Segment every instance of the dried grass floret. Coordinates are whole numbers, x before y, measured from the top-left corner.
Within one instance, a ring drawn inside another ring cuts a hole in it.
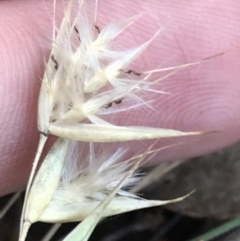
[[[157,151],[148,151],[145,153],[129,159],[124,159],[124,156],[127,152],[127,150],[118,149],[112,154],[108,154],[104,151],[99,152],[99,145],[97,154],[93,152],[83,160],[82,156],[79,151],[79,145],[74,141],[71,148],[71,154],[67,156],[68,160],[63,171],[61,181],[58,188],[55,193],[52,200],[41,216],[40,220],[46,222],[59,222],[82,221],[112,192],[122,179],[131,169],[136,160],[146,158],[146,154],[151,154]],[[143,174],[135,172],[130,176],[125,181],[121,188],[117,191],[117,195],[112,200],[104,212],[104,216],[110,216],[146,207],[162,205],[170,202],[174,202],[174,200],[168,201],[150,200],[146,200],[128,191],[132,187],[136,185],[140,180]]]

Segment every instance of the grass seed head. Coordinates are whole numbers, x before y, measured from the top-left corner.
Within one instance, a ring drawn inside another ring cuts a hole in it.
[[[86,151],[85,145],[80,144],[73,142],[68,154],[66,164],[63,170],[61,181],[49,205],[45,210],[41,217],[41,221],[48,222],[68,222],[81,221],[88,217],[99,204],[107,198],[110,194],[119,184],[122,180],[139,160],[143,161],[146,157],[146,155],[153,153],[150,149],[143,154],[127,160],[124,160],[124,156],[128,150],[118,149],[112,154],[107,154],[105,150],[99,151],[99,144],[96,152],[94,151],[93,144],[90,144],[90,148],[86,152],[90,154],[83,160],[84,152],[82,148]],[[128,176],[110,203],[104,211],[104,216],[110,216],[147,207],[162,205],[172,202],[181,200],[179,199],[167,201],[146,200],[126,190],[136,185],[140,181],[142,174],[135,172]]]
[[[135,73],[137,77],[141,74],[135,71],[126,69],[129,65],[133,63],[150,44],[159,33],[159,31],[148,41],[139,46],[124,50],[119,50],[113,47],[118,36],[129,26],[139,18],[139,16],[134,16],[130,18],[124,18],[108,24],[99,31],[99,30],[84,9],[84,3],[78,1],[79,7],[78,13],[74,16],[71,13],[72,4],[69,5],[61,25],[58,30],[55,26],[57,34],[53,40],[52,49],[46,68],[39,103],[39,131],[48,133],[48,128],[50,123],[57,123],[74,124],[91,120],[87,116],[97,115],[107,106],[113,102],[123,98],[134,98],[138,101],[133,92],[136,93],[140,88],[147,89],[147,85],[142,88],[144,84],[149,80],[146,77],[139,81],[139,78],[132,78],[131,73]]]

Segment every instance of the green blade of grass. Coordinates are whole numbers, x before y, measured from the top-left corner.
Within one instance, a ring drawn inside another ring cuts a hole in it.
[[[236,218],[221,225],[213,229],[208,232],[190,240],[188,241],[209,241],[214,239],[240,226],[240,218]]]

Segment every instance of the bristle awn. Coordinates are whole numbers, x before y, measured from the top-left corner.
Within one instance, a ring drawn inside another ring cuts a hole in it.
[[[30,190],[28,198],[26,201],[26,209],[23,218],[23,223],[22,230],[20,230],[20,241],[24,241],[26,237],[28,230],[32,223],[38,221],[44,210],[51,200],[52,197],[58,186],[61,175],[64,162],[67,151],[69,144],[69,140],[59,138],[53,146],[44,160],[33,182],[33,184]]]
[[[10,199],[11,200],[8,200],[6,204],[0,211],[0,218],[1,220],[4,216],[16,201],[20,196],[22,193],[23,192],[18,192],[14,194],[13,194]]]
[[[166,79],[187,68],[197,65],[201,64],[206,61],[208,61],[212,59],[223,55],[226,52],[222,52],[220,53],[203,59],[203,60],[195,62],[185,64],[177,66],[164,68],[151,70],[142,72],[141,74],[148,75],[144,77],[143,80],[138,81],[138,84],[133,88],[132,95],[135,96],[134,93],[136,93],[144,90],[154,92],[164,94],[168,94],[165,92],[153,90],[148,87],[147,88],[143,88],[144,85],[150,86],[155,85],[160,82]],[[162,72],[166,72],[168,71],[172,71],[164,76],[152,81],[148,81],[149,78],[152,74]],[[123,81],[127,83],[127,81],[125,80]]]
[[[150,155],[151,153],[151,157],[152,159],[152,154],[154,154],[155,156],[155,154],[160,152],[161,151],[165,150],[178,145],[182,144],[182,142],[176,142],[178,143],[171,144],[166,146],[151,150],[147,151],[147,155]],[[125,161],[126,162],[130,162],[136,159],[141,157],[144,153],[141,153],[141,154],[134,156]],[[158,141],[159,140],[156,140],[153,145],[154,146]],[[142,164],[148,163],[146,162],[149,160],[145,160],[147,161],[142,162]]]
[[[95,227],[102,217],[106,208],[119,190],[127,179],[129,178],[138,167],[144,158],[145,156],[144,154],[139,160],[135,162],[135,163],[129,171],[122,179],[118,184],[104,200],[98,205],[94,211],[75,228],[63,241],[87,241]]]
[[[225,55],[225,52],[221,52],[221,53],[213,55],[214,56],[210,56],[199,61],[185,64],[171,67],[164,68],[151,70],[147,71],[144,71],[143,74],[148,74],[164,72],[172,70],[176,70],[180,69],[180,70],[193,66],[201,64],[206,61],[208,61],[212,59],[223,55],[224,53]]]
[[[161,138],[176,137],[182,136],[199,135],[206,133],[202,131],[194,132],[184,132],[175,130],[167,129],[156,128],[135,126],[131,127],[127,127],[111,125],[82,124],[69,125],[50,123],[49,130],[51,134],[62,137],[63,138],[67,138],[72,140],[88,142],[109,142],[126,141],[141,140]]]
[[[141,74],[147,74],[147,75],[142,81],[138,82],[139,84],[134,87],[132,93],[131,93],[134,97],[135,95],[133,94],[142,91],[143,91],[143,86],[147,84],[149,86],[155,85],[160,82],[166,79],[187,68],[197,65],[201,64],[206,61],[208,61],[212,59],[223,55],[226,52],[222,52],[220,53],[203,59],[203,60],[191,63],[189,63],[177,66],[159,69],[156,69],[148,71],[145,71]],[[162,72],[168,72],[166,71],[171,71],[171,72],[153,81],[148,81],[149,78],[152,74]],[[146,88],[144,88],[144,90],[153,92],[160,93],[164,94],[163,92],[153,90],[148,87]],[[167,94],[166,92],[165,93],[166,94]]]

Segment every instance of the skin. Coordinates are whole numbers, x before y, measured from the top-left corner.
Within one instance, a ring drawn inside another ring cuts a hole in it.
[[[240,47],[240,2],[236,0],[222,0],[220,5],[218,1],[176,0],[162,1],[157,0],[143,1],[134,0],[130,1],[114,1],[106,0],[99,3],[97,24],[101,27],[113,18],[117,19],[126,16],[144,13],[134,25],[129,28],[130,35],[124,35],[117,43],[126,47],[135,46],[149,39],[162,26],[163,31],[133,66],[135,70],[146,70],[162,66],[172,66],[201,60],[207,57],[223,52],[226,54],[180,72],[161,83],[159,89],[170,92],[170,95],[152,95],[148,98],[156,100],[153,104],[154,110],[145,108],[143,112],[133,112],[121,115],[115,122],[119,124],[124,123],[128,125],[145,125],[189,131],[217,131],[193,138],[185,138],[183,143],[162,152],[153,158],[151,163],[159,163],[167,160],[179,158],[187,158],[208,153],[231,144],[240,139]],[[0,2],[0,76],[1,82],[0,89],[1,129],[0,152],[0,196],[18,190],[25,186],[36,150],[39,136],[36,125],[38,95],[42,77],[44,72],[44,59],[48,57],[50,46],[52,27],[51,13],[53,0],[12,0]],[[131,153],[139,152],[148,142],[131,142]],[[58,1],[56,17],[58,21],[62,18],[63,1]],[[177,141],[159,141],[156,146],[163,146]],[[93,9],[94,2],[90,2],[89,7]]]

